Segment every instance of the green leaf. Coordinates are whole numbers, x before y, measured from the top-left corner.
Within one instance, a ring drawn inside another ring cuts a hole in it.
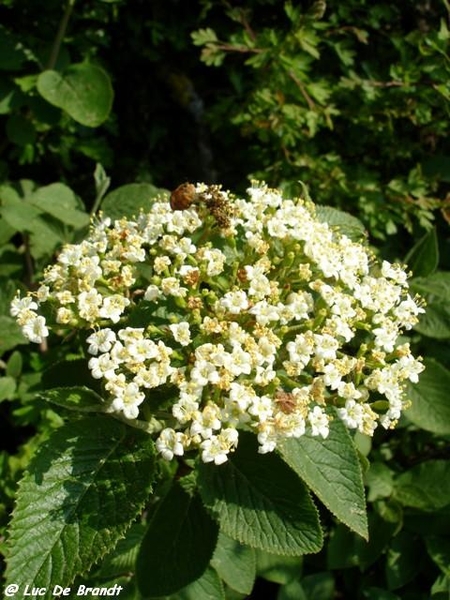
[[[220,520],[221,530],[234,539],[249,546],[284,555],[296,555],[319,551],[322,545],[322,534],[316,509],[305,486],[293,471],[275,454],[258,454],[256,439],[252,434],[240,433],[238,450],[221,466],[201,463],[199,469],[198,482],[201,495],[206,505]]]
[[[36,207],[32,206],[23,200],[18,198],[2,196],[1,203],[1,214],[7,223],[17,231],[27,231],[29,232],[33,230],[36,219],[41,215],[42,211]]]
[[[106,216],[114,220],[124,217],[132,218],[138,215],[141,210],[149,209],[153,200],[164,194],[168,194],[167,191],[147,183],[132,183],[120,187],[114,190],[105,196],[102,202],[101,207],[102,213]]]
[[[302,585],[308,599],[309,600],[333,600],[335,597],[335,584],[333,575],[329,572],[320,572],[302,577],[301,581]]]
[[[425,277],[435,272],[439,262],[438,240],[435,228],[434,228],[425,233],[425,234],[413,247],[405,258],[405,262],[412,271],[415,277]]]
[[[307,596],[302,584],[298,579],[289,581],[289,582],[281,586],[277,595],[277,600],[309,600],[309,596]]]
[[[401,531],[398,535],[394,537],[387,551],[386,556],[385,574],[389,589],[394,590],[403,586],[415,578],[417,574],[417,565],[421,563],[422,545],[416,536],[407,531]]]
[[[14,71],[19,69],[25,61],[27,57],[24,47],[11,33],[2,26],[0,26],[0,70]]]
[[[436,511],[450,504],[450,462],[445,460],[428,460],[416,466],[401,474],[395,482],[394,491],[394,496],[399,502],[405,506],[416,508],[426,511]]]
[[[217,545],[212,559],[211,564],[225,583],[234,590],[246,595],[250,594],[253,588],[256,575],[256,563],[255,552],[253,549],[243,545],[227,536],[222,531],[219,536]]]
[[[337,228],[340,233],[345,235],[354,241],[359,241],[366,237],[366,231],[364,225],[355,217],[345,212],[329,206],[316,205],[316,213],[318,220],[326,223],[332,227]]]
[[[82,412],[105,412],[105,405],[100,396],[90,388],[83,386],[77,387],[59,387],[51,389],[39,394],[42,399],[65,408]]]
[[[26,339],[23,335],[20,328],[12,317],[0,315],[0,354],[1,354],[15,347],[16,345],[28,343]]]
[[[20,146],[24,146],[28,144],[34,144],[36,137],[36,131],[32,122],[27,118],[21,115],[11,115],[6,123],[5,129],[8,138],[11,142]]]
[[[96,577],[104,579],[110,579],[134,572],[135,566],[140,545],[144,536],[146,529],[142,523],[136,523],[131,526],[125,537],[118,542],[112,553],[106,556],[102,561],[99,570],[95,573]]]
[[[113,548],[142,509],[150,491],[154,475],[154,445],[149,436],[129,428],[110,418],[98,416],[69,423],[52,433],[32,461],[20,485],[11,523],[8,555],[7,582],[18,584],[21,590],[26,585],[49,588],[57,584],[63,586],[70,585],[77,574],[83,573]]]
[[[418,323],[414,328],[420,333],[427,336],[438,339],[446,339],[450,337],[450,272],[443,272],[439,271],[431,274],[426,277],[416,277],[410,281],[411,290],[418,293],[423,296],[426,302],[426,313],[422,314]]]
[[[136,572],[138,587],[144,596],[161,596],[174,593],[197,579],[203,574],[213,554],[218,535],[218,526],[205,510],[198,495],[190,495],[180,484],[175,483],[160,503],[153,516],[141,545],[136,564]]]
[[[351,529],[363,537],[367,539],[367,520],[365,499],[361,468],[357,452],[347,429],[341,421],[336,418],[331,423],[329,436],[325,439],[305,435],[297,439],[293,438],[285,441],[278,449],[283,459],[304,481],[334,515]]]
[[[9,377],[17,378],[21,376],[23,365],[23,361],[22,354],[17,350],[12,353],[7,362],[6,371],[6,375],[11,376]]]
[[[413,423],[421,428],[434,433],[445,435],[450,433],[450,405],[448,395],[448,391],[450,388],[450,371],[433,359],[424,359],[425,370],[421,373],[418,384],[408,384],[407,392],[412,404],[410,408],[404,413],[406,418]]]
[[[16,382],[14,378],[10,376],[0,376],[0,402],[7,399],[11,399],[15,393],[16,387]]]
[[[78,63],[70,66],[61,73],[53,70],[47,70],[41,73],[37,82],[37,89],[41,96],[51,104],[60,108],[66,112],[77,122],[88,127],[96,127],[102,124],[108,117],[112,106],[113,92],[109,76],[104,70],[97,66],[87,63]]]
[[[63,360],[54,363],[43,372],[42,377],[42,385],[44,389],[51,388],[56,388],[73,387],[71,388],[84,387],[100,391],[101,387],[98,381],[93,378],[88,367],[88,359],[77,358],[75,359]]]
[[[225,600],[226,598],[222,583],[216,572],[210,567],[208,567],[200,578],[181,590],[176,596],[170,598],[170,600]]]
[[[89,215],[83,210],[83,206],[72,190],[62,183],[54,183],[40,188],[31,196],[30,202],[41,211],[50,215],[62,222],[73,227],[75,229],[83,228],[89,224]]]
[[[340,524],[335,528],[330,538],[327,549],[327,565],[329,569],[335,570],[339,570],[358,566],[363,571],[372,565],[379,557],[386,548],[398,526],[398,522],[386,519],[378,513],[374,512],[369,514],[369,532],[368,541],[366,541],[349,530],[344,526]]]
[[[269,553],[259,549],[255,550],[257,565],[257,575],[265,580],[280,584],[285,584],[296,578],[301,571],[303,560],[303,556],[282,556],[277,554]]]
[[[365,476],[365,483],[369,489],[367,497],[368,502],[373,502],[381,498],[386,498],[391,495],[393,487],[393,472],[382,462],[375,462],[370,464],[370,466]]]
[[[450,578],[450,540],[448,537],[436,536],[426,536],[425,541],[427,550],[430,557],[446,576]]]

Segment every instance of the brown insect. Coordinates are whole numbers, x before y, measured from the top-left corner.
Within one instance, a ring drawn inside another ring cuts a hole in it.
[[[290,414],[295,411],[297,405],[293,394],[285,391],[281,389],[278,389],[275,394],[275,400],[279,406],[281,411],[286,414]]]
[[[178,186],[175,190],[171,192],[170,199],[170,205],[172,210],[185,210],[189,208],[197,199],[197,193],[193,184],[187,182]]]

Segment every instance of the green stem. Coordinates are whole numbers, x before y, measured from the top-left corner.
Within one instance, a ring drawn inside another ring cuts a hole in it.
[[[62,41],[65,35],[70,17],[76,0],[68,0],[65,11],[60,22],[58,29],[47,65],[47,69],[50,70],[54,68],[56,64],[59,54]]]

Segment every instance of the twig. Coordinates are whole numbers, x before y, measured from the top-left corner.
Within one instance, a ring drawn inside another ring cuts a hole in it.
[[[55,67],[59,53],[62,42],[65,35],[70,17],[76,0],[68,0],[65,11],[60,22],[50,55],[47,65],[47,69],[52,69]]]

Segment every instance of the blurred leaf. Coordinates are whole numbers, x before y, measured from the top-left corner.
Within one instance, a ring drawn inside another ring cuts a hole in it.
[[[302,584],[301,580],[292,580],[281,586],[278,592],[277,596],[277,600],[309,600],[309,596],[307,596]]]
[[[446,339],[450,337],[450,272],[439,271],[424,277],[419,277],[415,278],[410,281],[411,290],[418,293],[426,299],[426,312],[420,316],[418,324],[414,327],[418,332],[430,337],[438,339]]]
[[[253,549],[243,545],[227,536],[222,531],[219,536],[217,545],[212,559],[211,564],[225,583],[233,589],[244,594],[250,594],[253,588],[256,575],[256,563],[255,552]]]
[[[376,512],[371,512],[368,517],[369,527],[369,535],[368,542],[351,532],[344,526],[340,524],[336,527],[328,544],[327,551],[327,567],[332,570],[349,568],[358,566],[363,572],[374,563],[384,551],[387,547],[399,523],[385,518]]]
[[[103,199],[101,206],[102,213],[106,216],[114,220],[119,219],[123,217],[132,218],[137,216],[141,210],[145,210],[149,208],[154,200],[169,193],[165,190],[158,188],[151,184],[145,183],[134,183],[122,186],[107,194]]]
[[[13,71],[18,70],[26,60],[26,54],[22,45],[19,40],[2,26],[0,26],[0,70]]]
[[[442,155],[436,155],[426,159],[423,163],[423,170],[425,175],[429,177],[436,177],[445,182],[450,182],[450,156]]]
[[[372,502],[381,498],[385,498],[391,495],[393,488],[393,473],[385,463],[381,462],[371,462],[369,469],[365,475],[365,483],[369,489],[367,497],[368,502]]]
[[[417,508],[426,511],[435,511],[445,507],[450,504],[450,461],[440,460],[427,460],[412,468],[398,476],[395,482],[394,489],[394,496],[399,502],[405,506]]]
[[[35,191],[30,200],[33,206],[75,229],[79,229],[89,224],[89,215],[83,210],[83,206],[72,190],[62,183],[54,183],[47,186],[41,187]]]
[[[435,227],[426,232],[424,236],[420,238],[410,251],[405,258],[405,262],[412,271],[415,277],[425,277],[434,273],[437,268],[439,261],[439,255],[437,234]]]
[[[367,598],[367,600],[403,600],[399,596],[391,592],[381,588],[375,587],[369,587],[364,590],[364,598]]]
[[[345,212],[330,206],[317,205],[316,208],[316,215],[320,221],[325,222],[333,228],[337,228],[339,232],[354,241],[361,241],[366,235],[366,229],[359,219]]]
[[[210,567],[208,567],[200,578],[181,590],[174,596],[170,597],[169,600],[226,600],[226,598],[222,583],[216,572]]]
[[[448,537],[438,536],[426,536],[425,541],[428,553],[432,559],[439,567],[444,574],[448,577],[450,577],[450,540]]]
[[[448,391],[450,387],[450,371],[433,359],[424,359],[425,370],[420,375],[418,384],[408,384],[407,391],[408,397],[411,401],[411,407],[403,413],[407,419],[416,425],[426,430],[439,434],[450,434],[450,404],[448,400]]]
[[[284,556],[267,552],[260,549],[255,550],[257,570],[257,575],[268,581],[280,584],[285,584],[297,578],[301,572],[303,561],[303,556]]]
[[[24,336],[22,335],[21,330],[13,318],[0,315],[0,354],[1,354],[15,347],[16,345],[21,344],[28,343]]]
[[[416,576],[422,553],[422,545],[418,537],[406,531],[402,531],[393,538],[386,554],[385,574],[389,589],[394,590],[404,586]]]
[[[0,376],[0,402],[7,399],[12,399],[16,389],[16,382],[14,378],[10,376]]]
[[[26,203],[22,199],[11,197],[7,197],[3,196],[1,199],[1,215],[9,225],[17,231],[23,232],[26,231],[30,232],[34,229],[35,221],[38,218],[42,211],[37,208]]]
[[[20,146],[24,146],[28,144],[34,144],[36,137],[36,131],[32,122],[28,119],[21,115],[11,115],[6,123],[6,131],[8,138],[11,142]]]
[[[42,97],[51,104],[64,110],[76,121],[88,127],[96,127],[102,124],[108,117],[112,106],[113,92],[110,79],[107,73],[99,67],[88,63],[80,63],[71,65],[61,73],[56,71],[48,70],[41,73],[38,79],[37,88]]]

